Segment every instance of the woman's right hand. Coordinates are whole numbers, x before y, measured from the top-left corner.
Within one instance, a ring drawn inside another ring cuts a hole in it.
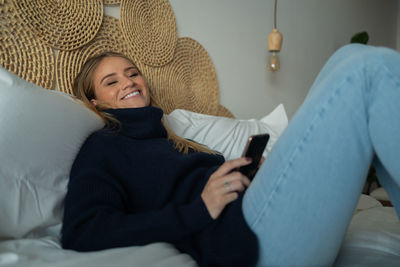
[[[238,192],[242,192],[250,185],[250,181],[248,178],[238,171],[232,171],[238,168],[247,165],[251,163],[251,159],[242,157],[234,160],[227,161],[218,168],[210,177],[202,192],[201,196],[211,217],[214,219],[218,218],[225,206],[238,198]]]

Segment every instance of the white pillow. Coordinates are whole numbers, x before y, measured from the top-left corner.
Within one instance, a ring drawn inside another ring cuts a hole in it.
[[[352,266],[399,266],[400,260],[400,222],[395,210],[393,207],[375,207],[361,211],[353,216],[340,250],[335,262],[335,266],[339,267]]]
[[[269,114],[258,120],[257,119],[243,120],[207,115],[192,112],[186,110],[178,109],[169,114],[164,116],[166,124],[177,134],[186,138],[208,146],[210,148],[222,153],[226,160],[237,158],[241,156],[246,144],[247,140],[250,135],[262,133],[270,133],[270,139],[263,157],[266,157],[280,135],[286,127],[288,123],[288,119],[284,108],[281,103]]]
[[[47,234],[59,234],[51,230],[59,229],[62,213],[62,203],[66,190],[71,165],[81,145],[90,133],[103,127],[103,123],[97,115],[75,101],[70,97],[58,92],[47,90],[21,79],[0,67],[0,210],[0,239],[17,238]]]

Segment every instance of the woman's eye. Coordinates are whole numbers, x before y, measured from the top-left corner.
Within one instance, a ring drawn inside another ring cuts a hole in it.
[[[129,77],[133,77],[138,76],[138,73],[133,73],[129,75]]]
[[[110,81],[112,82],[108,82],[107,85],[110,86],[116,83],[116,81]]]

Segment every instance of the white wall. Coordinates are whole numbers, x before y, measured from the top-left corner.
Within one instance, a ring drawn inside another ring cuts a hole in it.
[[[266,70],[267,56],[267,36],[273,27],[273,14],[274,0],[170,0],[177,22],[179,37],[189,36],[201,43],[209,53],[214,63],[219,80],[220,94],[220,102],[228,108],[239,118],[258,118],[268,113],[279,103],[284,103],[289,116],[293,115],[304,99],[314,79],[328,57],[338,48],[348,42],[354,33],[367,30],[370,36],[370,44],[387,46],[395,48],[397,40],[397,0],[278,0],[278,28],[283,34],[283,45],[281,53],[281,71],[272,74]]]

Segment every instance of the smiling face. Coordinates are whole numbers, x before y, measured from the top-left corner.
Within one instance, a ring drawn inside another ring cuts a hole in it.
[[[111,108],[136,108],[149,106],[150,102],[150,97],[146,82],[135,65],[130,61],[122,57],[110,56],[102,59],[93,73],[93,82],[95,98],[90,101],[95,105],[101,104],[106,105]]]

